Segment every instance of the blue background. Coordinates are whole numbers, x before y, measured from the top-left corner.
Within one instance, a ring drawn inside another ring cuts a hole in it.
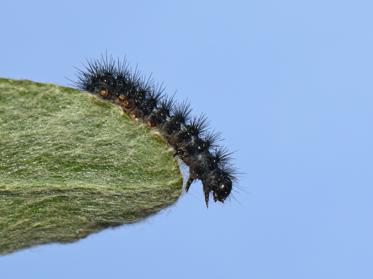
[[[138,224],[103,231],[76,243],[46,245],[22,251],[0,258],[0,278],[287,278],[373,278],[373,227],[372,223],[373,141],[372,123],[373,115],[373,22],[371,1],[294,1],[191,1],[29,1],[1,0],[0,76],[29,79],[66,85],[75,74],[74,66],[81,66],[87,58],[95,58],[106,51],[116,57],[125,57],[145,74],[153,73],[154,80],[164,81],[170,93],[177,90],[177,100],[190,99],[195,113],[205,112],[208,116],[212,127],[221,132],[225,139],[225,145],[235,152],[235,163],[242,175],[233,200],[223,205],[214,203],[206,210],[201,189],[198,183],[172,207]]]

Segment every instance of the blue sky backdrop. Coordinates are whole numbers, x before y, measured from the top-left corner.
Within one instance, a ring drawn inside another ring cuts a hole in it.
[[[177,89],[177,100],[190,99],[196,114],[203,112],[209,117],[211,126],[222,133],[226,145],[235,152],[235,163],[242,174],[235,198],[226,204],[211,204],[209,210],[205,208],[201,188],[198,183],[171,208],[138,224],[103,231],[74,244],[63,245],[57,244],[40,246],[0,258],[0,278],[215,278],[284,278],[288,279],[373,278],[373,226],[372,222],[373,174],[373,32],[372,1],[317,0],[309,1],[274,0],[240,1],[72,1],[33,1],[1,0],[0,76],[68,85],[76,72],[73,66],[81,66],[87,58],[95,58],[106,51],[116,57],[127,57],[128,61],[146,74],[152,73],[155,80],[164,82],[171,94]]]

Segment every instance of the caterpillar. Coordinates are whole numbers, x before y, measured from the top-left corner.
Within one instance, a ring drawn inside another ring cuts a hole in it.
[[[234,169],[231,163],[231,154],[226,148],[218,146],[217,142],[219,138],[217,133],[208,131],[207,119],[205,115],[191,117],[191,108],[188,102],[177,103],[173,96],[169,97],[164,93],[165,89],[162,85],[158,85],[149,77],[142,76],[137,69],[132,71],[125,60],[116,60],[106,55],[94,60],[88,60],[82,68],[77,68],[77,78],[74,82],[75,87],[82,91],[86,91],[119,105],[131,118],[143,121],[149,128],[157,129],[169,145],[173,147],[175,153],[189,168],[189,175],[185,188],[187,193],[193,181],[200,180],[202,184],[206,206],[208,207],[210,192],[212,194],[214,201],[224,202],[231,192],[233,182],[236,178]]]

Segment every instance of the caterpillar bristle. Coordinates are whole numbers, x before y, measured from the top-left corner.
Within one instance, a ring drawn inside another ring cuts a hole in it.
[[[209,149],[218,147],[217,142],[220,141],[220,133],[218,133],[214,131],[209,131],[204,135],[203,139],[205,142],[208,147],[209,145]]]
[[[175,107],[173,111],[173,116],[172,116],[174,119],[182,124],[185,124],[187,120],[189,120],[190,115],[192,110],[191,109],[189,102],[185,101],[182,102],[182,103],[175,105]]]
[[[136,66],[132,71],[126,60],[114,59],[106,54],[95,60],[87,60],[86,65],[81,69],[77,68],[78,76],[73,85],[83,91],[87,91],[100,97],[114,102],[118,105],[133,118],[140,119],[150,127],[157,128],[159,132],[189,168],[190,177],[187,182],[186,191],[196,178],[202,181],[206,205],[208,205],[209,195],[212,191],[214,200],[222,202],[229,196],[232,188],[232,181],[236,181],[236,173],[230,162],[232,153],[224,147],[220,147],[217,143],[220,139],[220,135],[213,131],[208,131],[208,124],[207,117],[203,114],[197,117],[191,117],[192,110],[189,101],[184,101],[180,103],[175,102],[174,96],[166,96],[164,84],[156,84],[151,75],[147,76],[142,75]]]
[[[164,96],[160,101],[160,106],[159,106],[162,110],[166,111],[168,116],[170,116],[170,114],[175,103],[174,96]]]
[[[224,177],[230,179],[232,181],[238,180],[237,179],[237,175],[235,170],[230,164],[226,164],[221,166],[220,165],[221,172]]]
[[[199,136],[203,134],[207,131],[208,127],[208,122],[207,117],[203,114],[201,114],[201,115],[197,117],[193,117],[188,126],[189,133],[194,136]]]
[[[213,156],[214,163],[218,166],[224,166],[229,164],[231,160],[232,152],[228,151],[228,149],[220,146],[216,148],[215,149],[212,156]]]

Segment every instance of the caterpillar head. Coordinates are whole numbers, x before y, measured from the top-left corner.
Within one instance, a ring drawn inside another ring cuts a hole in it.
[[[212,191],[213,193],[213,197],[215,202],[218,201],[222,202],[222,204],[227,197],[228,197],[231,192],[232,188],[232,183],[231,179],[227,178],[225,178],[225,179],[216,184]]]
[[[211,172],[210,172],[207,178],[203,183],[203,190],[204,190],[206,206],[208,206],[209,196],[210,192],[212,192],[214,201],[219,201],[223,203],[225,200],[230,194],[232,189],[232,184],[233,176],[230,172],[223,170],[217,169]]]

